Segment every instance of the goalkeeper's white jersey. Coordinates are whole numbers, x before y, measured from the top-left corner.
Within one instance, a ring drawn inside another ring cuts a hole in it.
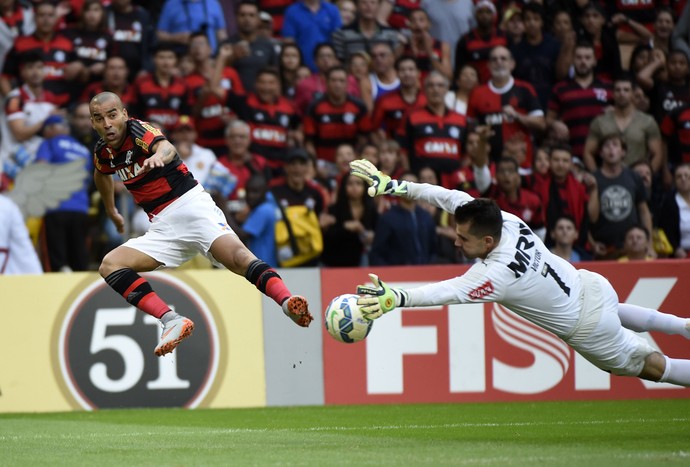
[[[582,312],[583,305],[582,284],[579,272],[568,262],[550,252],[524,221],[512,214],[503,212],[502,236],[499,244],[484,261],[475,263],[464,275],[444,281],[408,290],[411,306],[476,302],[497,302],[533,323],[563,338],[569,335],[574,329]],[[415,199],[428,202],[454,214],[456,207],[474,199],[465,192],[446,189],[431,185],[409,183],[408,194]]]

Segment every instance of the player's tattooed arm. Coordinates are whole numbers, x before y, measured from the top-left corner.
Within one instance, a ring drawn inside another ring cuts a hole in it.
[[[166,140],[161,140],[152,147],[153,151],[152,155],[144,161],[144,167],[146,170],[150,170],[154,168],[159,168],[171,162],[175,157],[177,153],[176,149],[173,144]]]

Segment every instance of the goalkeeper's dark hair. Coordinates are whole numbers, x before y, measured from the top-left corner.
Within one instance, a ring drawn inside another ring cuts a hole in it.
[[[457,224],[472,223],[468,232],[477,237],[491,236],[498,242],[501,237],[502,226],[503,222],[501,210],[494,200],[483,198],[478,198],[456,208],[455,213],[455,220]]]

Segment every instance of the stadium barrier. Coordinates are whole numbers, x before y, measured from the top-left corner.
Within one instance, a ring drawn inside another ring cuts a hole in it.
[[[330,338],[323,327],[322,309],[334,296],[352,291],[367,278],[364,269],[297,269],[280,271],[294,292],[307,296],[316,320],[308,330],[294,326],[274,303],[241,278],[225,271],[193,270],[150,273],[146,275],[160,295],[176,310],[192,318],[196,324],[194,335],[172,354],[158,359],[153,353],[160,330],[156,320],[132,308],[95,273],[49,274],[38,276],[0,276],[1,311],[6,331],[0,344],[0,412],[42,412],[124,407],[172,407],[205,408],[344,404],[536,400],[690,398],[690,389],[611,376],[578,357],[562,342],[494,304],[474,304],[396,311],[375,322],[370,336],[361,344],[342,344]],[[652,307],[687,316],[686,292],[690,287],[690,261],[661,261],[631,264],[597,263],[587,265],[610,278],[622,301]],[[390,284],[406,286],[448,278],[463,272],[466,266],[433,266],[409,268],[375,268]],[[684,337],[654,334],[649,340],[672,357],[690,358],[690,346]]]

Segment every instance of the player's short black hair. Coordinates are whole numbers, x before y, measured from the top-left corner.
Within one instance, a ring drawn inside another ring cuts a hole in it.
[[[469,202],[456,208],[454,215],[456,224],[462,224],[471,223],[469,231],[472,235],[479,237],[490,236],[494,238],[496,242],[500,241],[503,221],[501,210],[494,200],[483,198],[477,198]]]

